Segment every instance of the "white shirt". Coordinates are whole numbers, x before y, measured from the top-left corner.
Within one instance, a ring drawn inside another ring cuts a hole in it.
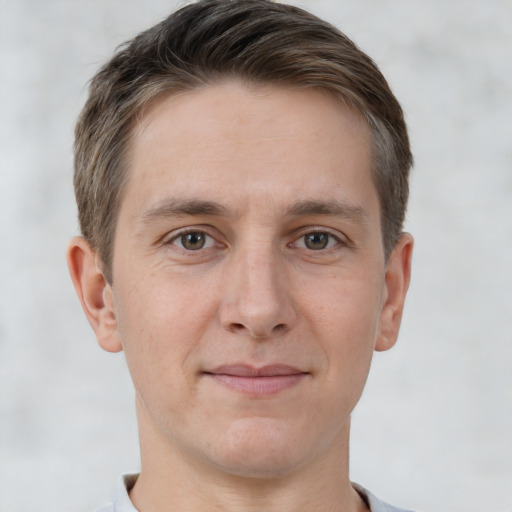
[[[119,480],[116,489],[113,502],[105,505],[96,511],[98,512],[138,512],[132,503],[129,497],[129,491],[136,482],[138,474],[123,475]],[[362,487],[357,484],[352,484],[354,488],[360,495],[367,504],[371,512],[412,512],[407,510],[397,508],[382,502]]]

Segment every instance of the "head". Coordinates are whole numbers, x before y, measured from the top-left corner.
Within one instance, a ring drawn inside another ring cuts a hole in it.
[[[99,254],[104,275],[111,282],[115,231],[119,210],[128,176],[130,144],[138,124],[153,104],[163,97],[197,89],[231,78],[253,85],[278,85],[296,89],[320,89],[363,115],[371,131],[372,179],[379,195],[383,246],[387,258],[400,237],[408,199],[408,176],[412,161],[407,132],[400,105],[390,90],[385,79],[371,59],[335,27],[296,7],[265,0],[208,0],[186,6],[124,45],[92,80],[89,95],[76,127],[74,183],[82,235]]]
[[[407,178],[411,159],[402,111],[375,64],[334,27],[297,8],[261,0],[204,1],[184,8],[124,46],[92,81],[91,92],[77,126],[75,185],[83,237],[71,242],[67,260],[81,303],[103,349],[124,352],[136,387],[143,462],[199,467],[245,477],[280,477],[307,468],[318,475],[319,463],[336,468],[348,460],[346,450],[350,414],[363,390],[373,351],[389,349],[396,340],[409,279],[412,239],[401,231],[407,199]]]

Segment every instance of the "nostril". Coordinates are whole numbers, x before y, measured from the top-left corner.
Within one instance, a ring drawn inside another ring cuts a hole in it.
[[[234,322],[229,325],[229,330],[232,332],[236,332],[241,333],[245,331],[253,337],[256,338],[267,338],[278,335],[283,334],[287,329],[286,324],[282,323],[276,325],[269,331],[259,331],[256,329],[252,329],[242,323],[236,323]]]

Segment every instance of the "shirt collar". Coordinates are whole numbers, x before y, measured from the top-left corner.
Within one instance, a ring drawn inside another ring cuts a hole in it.
[[[129,492],[133,487],[139,475],[137,474],[127,474],[119,478],[116,488],[113,506],[114,504],[114,512],[138,512],[129,498]],[[371,512],[411,512],[396,508],[382,502],[361,486],[352,482],[354,488],[368,505]]]
[[[114,512],[138,512],[131,501],[129,497],[129,492],[133,487],[138,477],[138,474],[127,474],[119,478],[116,488],[114,498]]]

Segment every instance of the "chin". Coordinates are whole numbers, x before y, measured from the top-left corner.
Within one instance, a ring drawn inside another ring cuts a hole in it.
[[[281,421],[269,418],[251,418],[237,421],[231,425],[217,445],[217,449],[215,454],[216,464],[226,472],[240,477],[264,479],[269,478],[273,479],[283,477],[291,473],[304,462],[309,459],[307,447],[304,436],[294,431]]]

